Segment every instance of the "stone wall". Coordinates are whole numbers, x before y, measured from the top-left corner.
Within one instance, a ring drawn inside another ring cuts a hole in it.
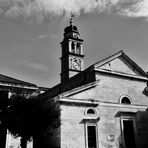
[[[61,148],[86,148],[87,143],[85,125],[84,119],[86,118],[90,119],[99,117],[101,119],[95,123],[97,123],[97,139],[99,148],[122,148],[125,146],[123,136],[122,119],[131,119],[133,122],[135,138],[137,148],[144,148],[148,147],[147,136],[148,138],[148,114],[146,110],[148,103],[148,98],[146,94],[145,96],[144,90],[146,86],[146,81],[127,78],[127,79],[119,77],[98,74],[95,78],[101,82],[95,87],[76,94],[67,99],[71,100],[72,99],[80,100],[85,102],[87,100],[93,100],[98,102],[98,105],[96,107],[86,104],[79,104],[74,101],[70,104],[63,103],[61,106]],[[125,95],[131,99],[131,104],[120,104],[120,98]],[[93,108],[96,110],[96,114],[94,116],[90,115],[86,115],[85,113],[88,108]],[[130,141],[130,136],[129,139]]]

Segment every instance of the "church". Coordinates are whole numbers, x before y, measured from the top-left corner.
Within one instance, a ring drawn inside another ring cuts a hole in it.
[[[62,56],[61,59],[61,83],[53,87],[44,93],[49,95],[49,99],[52,98],[60,102],[60,108],[61,112],[60,117],[60,126],[54,134],[49,138],[47,147],[58,148],[148,148],[148,114],[147,110],[148,102],[148,88],[147,90],[148,77],[147,73],[140,67],[127,55],[122,51],[117,52],[85,69],[84,64],[83,40],[80,35],[78,28],[73,24],[73,20],[71,17],[70,25],[65,28],[63,41],[61,43]]]
[[[56,129],[52,135],[41,141],[33,139],[33,145],[28,146],[28,148],[38,148],[42,147],[47,148],[148,148],[148,114],[147,110],[148,102],[148,74],[140,67],[123,51],[119,51],[106,58],[101,60],[85,69],[84,64],[83,40],[80,35],[78,28],[73,23],[73,19],[71,16],[70,25],[65,28],[63,41],[61,43],[62,56],[61,57],[61,82],[55,86],[45,91],[42,95],[48,95],[47,104],[50,99],[60,102],[60,126]],[[6,92],[13,90],[13,92],[17,88],[29,92],[33,92],[37,90],[42,90],[38,86],[11,78],[4,77],[7,81],[7,83],[0,83]],[[7,141],[6,148],[15,148],[20,146],[18,145],[9,143],[9,137],[7,133]]]

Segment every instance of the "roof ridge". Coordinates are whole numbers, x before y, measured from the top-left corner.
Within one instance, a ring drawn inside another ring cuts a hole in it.
[[[25,85],[37,86],[37,85],[32,83],[21,80],[8,76],[4,75],[5,74],[0,74],[0,83],[1,81],[4,82],[6,81],[7,83],[19,83],[19,84],[23,83],[25,84],[21,84],[23,85],[27,84]],[[4,78],[1,78],[2,77]],[[12,81],[13,82],[11,82],[11,81]],[[15,81],[16,81],[17,82],[15,82]]]
[[[101,60],[96,63],[99,63],[108,59],[115,56],[116,55],[120,53],[123,53],[123,50],[121,50],[107,57],[102,59],[103,60]]]
[[[115,56],[116,55],[117,55],[121,53],[122,55],[124,53],[123,50],[119,50],[119,51],[115,53],[110,55],[111,56],[107,56],[107,57],[102,59],[88,67],[88,68],[92,66],[107,60],[108,59]]]
[[[109,62],[121,56],[122,56],[132,64],[132,66],[134,66],[143,76],[148,77],[148,76],[144,70],[132,60],[129,56],[125,54],[126,53],[122,51],[124,50],[121,50],[117,52],[99,61],[92,65],[87,68],[88,69],[91,67],[95,67],[93,68],[99,67],[107,63],[108,62]]]

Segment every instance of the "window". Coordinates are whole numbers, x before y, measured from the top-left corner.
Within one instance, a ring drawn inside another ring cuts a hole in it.
[[[71,52],[74,53],[75,53],[75,45],[73,41],[72,40],[71,48]]]
[[[124,97],[121,99],[121,103],[126,104],[131,104],[131,102],[129,98],[125,97]]]
[[[87,112],[87,114],[95,114],[95,110],[93,109],[88,109]]]
[[[132,101],[130,97],[126,95],[122,95],[119,100],[119,103],[124,104],[132,104]]]
[[[76,52],[77,54],[81,54],[81,50],[80,43],[75,44],[77,45]]]
[[[122,133],[123,144],[125,148],[136,148],[135,135],[134,120],[131,118],[127,119],[129,118],[125,119],[127,118],[123,118],[122,120],[121,118]],[[130,137],[130,141],[129,139]]]
[[[97,148],[97,128],[96,124],[87,124],[86,127],[86,136],[87,134],[86,138],[87,144],[87,148]]]
[[[100,119],[100,117],[98,117],[96,110],[93,108],[87,108],[85,111],[85,115],[86,115],[84,119],[85,127],[86,134],[85,135],[86,139],[85,137],[86,141],[86,148],[98,148],[98,137],[97,124]]]

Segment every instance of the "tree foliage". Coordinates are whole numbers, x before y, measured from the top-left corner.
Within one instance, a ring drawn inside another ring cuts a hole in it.
[[[60,114],[59,103],[53,99],[50,99],[47,94],[45,95],[32,96],[26,97],[28,96],[24,95],[18,94],[20,95],[14,95],[11,97],[7,111],[7,115],[6,119],[5,119],[8,130],[10,131],[13,136],[18,137],[25,137],[26,140],[30,140],[33,136],[40,134],[41,135],[49,135],[53,133],[54,129],[58,128],[58,127],[60,124],[59,118]]]

